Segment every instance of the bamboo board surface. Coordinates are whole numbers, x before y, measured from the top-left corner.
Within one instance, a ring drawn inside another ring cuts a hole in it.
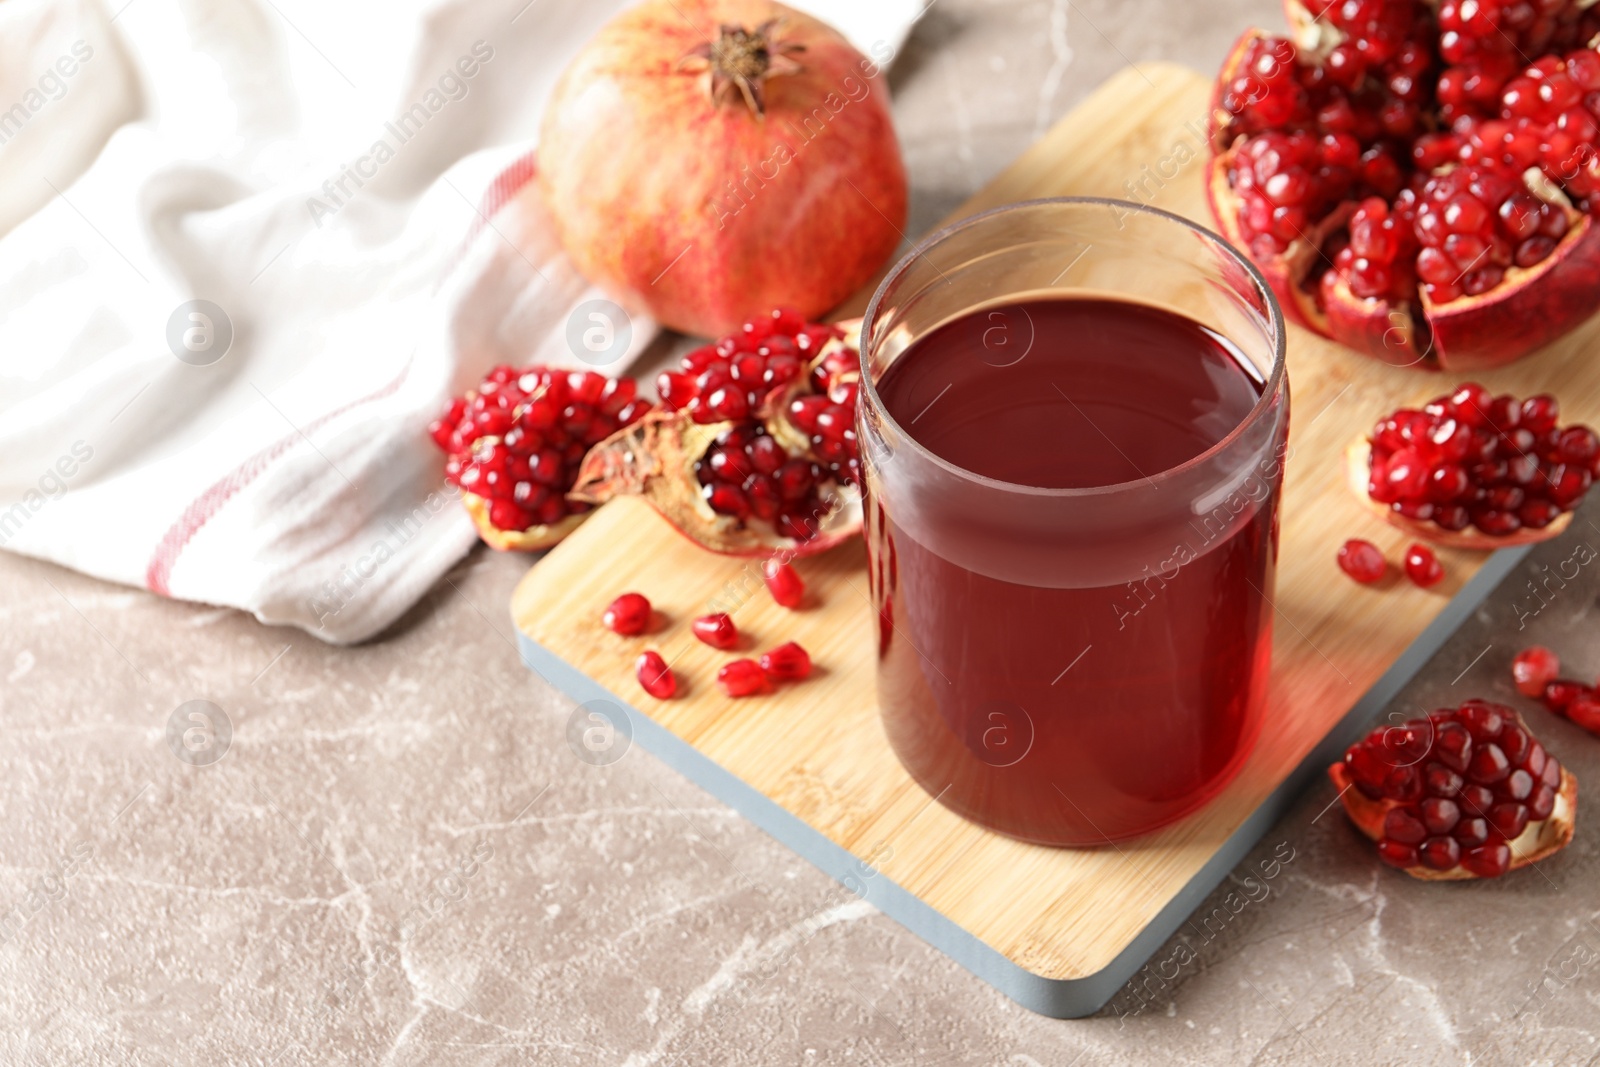
[[[889,881],[1033,976],[1067,983],[1102,973],[1194,882],[1207,863],[1416,639],[1490,556],[1442,549],[1446,581],[1426,592],[1393,575],[1379,587],[1359,587],[1336,570],[1335,551],[1347,536],[1367,536],[1396,561],[1408,540],[1363,512],[1341,477],[1344,448],[1383,412],[1446,390],[1459,378],[1381,365],[1292,326],[1288,344],[1293,417],[1283,508],[1273,670],[1264,733],[1242,774],[1209,806],[1163,831],[1111,849],[1054,849],[1019,843],[969,824],[934,802],[905,774],[887,745],[874,704],[874,637],[863,551],[859,541],[797,565],[810,591],[803,611],[777,607],[761,586],[757,564],[700,551],[636,499],[611,502],[531,570],[514,595],[512,615],[526,639],[577,670],[855,858],[857,879]],[[1147,63],[1113,77],[953,216],[1030,198],[1068,194],[1139,200],[1212,226],[1202,187],[1209,80],[1183,67]],[[712,679],[727,656],[694,641],[687,624],[713,601],[728,607],[755,650],[793,639],[809,649],[818,668],[812,680],[766,697],[724,699]],[[1512,367],[1475,376],[1495,392],[1554,392],[1563,399],[1564,418],[1600,423],[1600,320]],[[666,622],[649,637],[621,638],[600,626],[600,611],[625,588],[646,593]],[[680,676],[680,696],[664,703],[644,695],[631,674],[634,657],[643,646],[660,649]],[[845,310],[858,314],[869,293]]]

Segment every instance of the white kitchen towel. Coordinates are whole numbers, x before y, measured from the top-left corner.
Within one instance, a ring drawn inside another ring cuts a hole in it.
[[[475,540],[470,522],[442,483],[442,461],[424,432],[445,401],[499,362],[580,365],[567,341],[569,319],[584,301],[600,298],[565,262],[529,183],[542,103],[571,54],[623,4],[615,0],[185,0],[0,0],[0,546],[164,595],[235,607],[342,644],[376,635],[426,592]],[[918,0],[799,0],[871,55],[893,56],[922,7]],[[608,372],[621,370],[657,331],[636,317]]]

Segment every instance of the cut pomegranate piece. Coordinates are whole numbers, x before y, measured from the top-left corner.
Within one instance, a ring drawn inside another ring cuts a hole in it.
[[[1338,553],[1337,560],[1339,568],[1356,581],[1367,585],[1381,580],[1387,572],[1387,563],[1379,549],[1370,542],[1359,539],[1350,539],[1343,544]]]
[[[1221,231],[1258,263],[1291,319],[1388,363],[1462,369],[1506,363],[1566,333],[1600,307],[1600,232],[1591,216],[1600,212],[1600,13],[1579,14],[1582,0],[1505,3],[1494,0],[1286,0],[1295,41],[1248,30],[1226,59],[1213,95],[1209,200]]]
[[[663,700],[672,698],[676,694],[677,685],[675,676],[658,652],[648,649],[640,655],[636,662],[636,675],[641,685],[650,695]]]
[[[756,661],[746,658],[731,661],[720,668],[717,675],[717,682],[728,696],[738,698],[764,692],[770,688],[768,677],[760,665]]]
[[[629,592],[618,596],[604,611],[602,621],[607,628],[621,635],[632,636],[643,633],[649,626],[652,616],[652,607],[648,599],[639,593]]]
[[[1544,394],[1520,401],[1508,395],[1492,396],[1481,385],[1468,382],[1416,409],[1402,408],[1378,420],[1368,436],[1350,446],[1345,457],[1348,483],[1370,508],[1396,526],[1440,544],[1469,548],[1493,548],[1548,539],[1564,531],[1600,469],[1600,438],[1593,453],[1588,446],[1595,433],[1585,425],[1557,426],[1558,403]]]
[[[1419,587],[1428,588],[1438,584],[1444,576],[1444,570],[1433,551],[1424,545],[1413,544],[1407,550],[1404,560],[1404,569],[1409,579]]]
[[[1542,646],[1533,646],[1517,654],[1513,661],[1512,672],[1515,686],[1520,694],[1533,698],[1543,698],[1548,686],[1559,676],[1560,664],[1557,654]]]
[[[1328,769],[1351,821],[1377,843],[1380,860],[1422,880],[1454,880],[1497,876],[1546,858],[1571,841],[1575,823],[1577,782],[1535,738],[1513,709],[1471,699],[1456,709],[1443,709],[1396,726],[1378,727],[1346,751],[1345,758]]]
[[[730,650],[738,644],[739,634],[730,616],[725,613],[717,613],[696,618],[692,624],[692,631],[698,639],[709,646],[723,650]]]
[[[821,551],[860,531],[859,453],[854,430],[860,320],[835,326],[804,323],[796,313],[780,310],[730,336],[690,352],[658,381],[664,410],[596,447],[586,460],[573,491],[575,497],[595,504],[628,492],[642,494],[683,533],[714,551],[749,556],[783,549],[800,555]]]
[[[592,505],[568,496],[588,448],[645,415],[651,405],[636,398],[636,382],[627,378],[609,379],[596,373],[532,366],[522,370],[498,365],[475,390],[451,401],[443,415],[429,426],[430,436],[447,455],[445,481],[461,489],[463,503],[485,542],[495,549],[530,551],[550,547],[576,527]]]
[[[782,606],[793,609],[800,604],[804,595],[804,584],[792,566],[776,557],[763,562],[762,572],[765,583],[775,601]]]
[[[810,657],[803,647],[795,642],[787,642],[763,654],[760,658],[760,667],[769,678],[779,681],[802,680],[810,675],[812,667]]]

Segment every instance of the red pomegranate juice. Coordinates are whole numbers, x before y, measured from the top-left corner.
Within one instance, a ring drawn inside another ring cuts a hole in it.
[[[1272,475],[1234,511],[1200,500],[1144,543],[1110,534],[1064,569],[1045,563],[1019,570],[1012,515],[939,518],[936,532],[916,514],[897,513],[892,490],[874,493],[868,507],[868,540],[880,627],[879,700],[886,729],[900,760],[925,789],[962,815],[1016,837],[1053,844],[1091,845],[1153,829],[1200,806],[1234,775],[1255,738],[1270,648],[1270,598],[1278,477]],[[1169,311],[1106,297],[1026,299],[966,314],[920,337],[884,371],[875,388],[893,421],[926,450],[971,474],[1036,490],[1084,490],[1150,480],[1204,454],[1243,422],[1261,396],[1263,382],[1230,343],[1197,323]],[[896,477],[892,460],[869,474],[868,485]],[[1115,507],[1104,495],[1089,495],[1082,508]],[[1019,490],[1018,516],[1029,498]]]

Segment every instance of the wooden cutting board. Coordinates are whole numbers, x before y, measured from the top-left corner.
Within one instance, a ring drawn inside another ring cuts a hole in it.
[[[575,711],[575,723],[608,720],[909,928],[1026,1006],[1060,1018],[1088,1014],[1102,1006],[1183,921],[1293,799],[1345,747],[1521,556],[1516,549],[1490,555],[1441,550],[1448,578],[1429,592],[1394,578],[1377,587],[1359,587],[1336,570],[1335,551],[1347,536],[1367,536],[1397,561],[1407,540],[1366,514],[1341,480],[1342,450],[1384,411],[1446,390],[1457,378],[1381,365],[1293,327],[1288,348],[1293,414],[1277,586],[1274,665],[1264,735],[1243,772],[1216,801],[1178,824],[1135,842],[1095,849],[1056,849],[1019,843],[967,823],[930,799],[904,772],[888,747],[874,705],[874,649],[863,550],[859,541],[798,565],[811,593],[803,611],[782,610],[765,594],[755,562],[713,555],[693,546],[638,500],[609,503],[527,574],[511,605],[528,664],[587,708]],[[1178,66],[1151,64],[1125,70],[1101,88],[957,212],[956,218],[1017,200],[1064,195],[1114,196],[1162,207],[1211,226],[1202,188],[1208,79]],[[813,679],[766,697],[728,700],[714,686],[715,669],[729,657],[693,640],[687,623],[707,610],[729,610],[757,649],[794,639],[810,650],[818,669]],[[1569,417],[1600,425],[1599,321],[1515,366],[1478,376],[1492,391],[1557,393]],[[646,593],[666,621],[649,637],[621,638],[599,624],[603,606],[623,589]],[[680,677],[680,696],[662,703],[644,694],[631,674],[634,658],[644,646],[659,649]],[[845,311],[858,314],[869,292]]]

